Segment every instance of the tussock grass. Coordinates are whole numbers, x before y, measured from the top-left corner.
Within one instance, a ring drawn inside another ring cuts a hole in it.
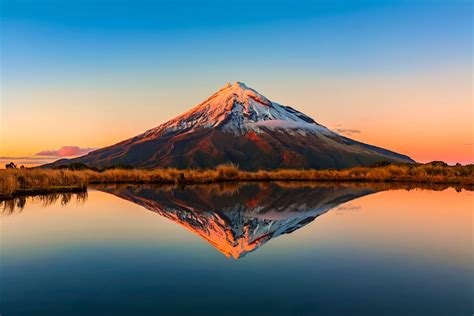
[[[81,170],[17,169],[0,170],[0,197],[9,197],[30,192],[45,190],[56,192],[69,188],[74,189],[85,189],[90,183],[152,183],[175,184],[191,184],[244,181],[324,181],[337,182],[346,181],[424,183],[443,184],[474,185],[474,165],[460,166],[449,166],[433,164],[418,164],[392,165],[376,167],[358,167],[341,170],[307,170],[285,169],[269,171],[263,170],[252,172],[242,171],[234,164],[225,164],[213,169],[206,170],[192,169],[187,170],[169,169],[143,170],[111,169],[100,172],[91,170]]]
[[[15,194],[15,192],[33,190],[56,189],[60,190],[62,188],[86,188],[88,184],[88,180],[91,172],[88,171],[78,172],[66,170],[29,169],[8,169],[4,170],[0,170],[0,196],[11,196]]]

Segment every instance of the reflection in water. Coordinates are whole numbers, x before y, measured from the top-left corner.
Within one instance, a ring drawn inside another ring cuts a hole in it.
[[[472,192],[417,190],[410,193],[402,190],[410,187],[345,183],[343,187],[323,184],[270,183],[262,184],[198,186],[182,188],[147,186],[108,186],[90,190],[84,206],[85,195],[54,195],[14,200],[0,205],[4,212],[0,219],[0,308],[3,315],[221,315],[329,315],[470,315],[472,311]],[[246,256],[245,260],[228,260],[207,243],[212,244],[229,257],[241,257],[277,236],[304,227],[298,232],[268,243],[262,251]],[[195,233],[183,232],[183,225]],[[378,192],[388,189],[399,189],[391,192]]]
[[[364,183],[341,184],[317,183],[273,182],[269,183],[233,183],[189,186],[182,188],[171,186],[133,185],[119,185],[97,186],[97,190],[109,193],[144,207],[169,219],[185,227],[203,238],[227,257],[240,258],[277,236],[290,233],[312,222],[316,217],[341,204],[368,194],[391,189],[402,189],[409,190],[418,187],[414,184]],[[82,193],[63,193],[26,197],[18,197],[14,199],[0,202],[0,214],[7,215],[22,211],[27,202],[38,203],[44,206],[52,205],[60,201],[62,206],[72,202],[83,204],[87,199],[87,192]],[[448,186],[430,185],[429,190],[444,190]],[[343,208],[351,208],[347,203]]]
[[[38,203],[45,207],[52,205],[60,201],[61,205],[66,205],[74,201],[77,205],[84,204],[87,200],[87,192],[80,192],[78,193],[54,193],[45,195],[29,196],[20,196],[10,200],[0,201],[0,214],[5,215],[10,215],[16,212],[21,212],[24,208],[27,202]]]
[[[238,186],[198,186],[182,188],[170,188],[166,189],[148,186],[120,186],[100,188],[99,190],[109,193],[142,206],[183,226],[200,236],[225,255],[237,259],[256,249],[271,239],[283,234],[290,233],[312,222],[315,218],[340,204],[378,191],[372,188],[344,186],[287,186],[283,189],[281,185],[273,183],[268,184],[249,184]]]
[[[391,189],[401,189],[410,190],[420,186],[413,184],[367,183],[350,183],[336,185],[328,183],[306,183],[273,182],[269,183],[233,183],[189,186],[182,188],[171,186],[133,185],[118,185],[98,186],[94,189],[111,194],[146,208],[183,226],[200,236],[225,255],[237,259],[242,257],[279,235],[290,233],[308,224],[320,215],[341,204],[368,194]],[[39,203],[45,207],[59,202],[63,205],[73,202],[83,204],[87,199],[87,192],[82,193],[63,193],[17,198],[0,202],[0,214],[7,215],[22,211],[27,202]],[[428,190],[443,190],[448,187],[444,185],[429,185]],[[353,209],[350,203],[337,209]]]

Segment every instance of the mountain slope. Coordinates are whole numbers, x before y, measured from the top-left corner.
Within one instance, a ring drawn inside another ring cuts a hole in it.
[[[243,169],[250,170],[284,168],[345,168],[362,165],[368,165],[381,160],[388,160],[394,162],[414,162],[409,157],[381,148],[361,143],[340,135],[319,124],[308,116],[290,107],[273,102],[244,84],[237,82],[225,86],[203,102],[187,112],[144,133],[114,145],[97,150],[78,158],[58,161],[48,166],[79,162],[95,167],[102,167],[121,164],[139,168],[175,167],[180,168],[210,168],[222,163],[233,162],[237,164]]]

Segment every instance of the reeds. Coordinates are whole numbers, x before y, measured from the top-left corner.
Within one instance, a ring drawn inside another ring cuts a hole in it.
[[[460,166],[444,166],[433,164],[419,164],[391,165],[371,168],[367,167],[358,167],[341,170],[308,170],[286,169],[269,171],[263,170],[253,172],[243,171],[233,164],[225,164],[209,170],[191,169],[182,170],[172,169],[141,170],[113,169],[100,172],[89,170],[79,170],[75,171],[67,170],[33,169],[16,169],[0,170],[0,197],[7,197],[42,190],[56,192],[66,189],[85,189],[89,183],[152,183],[175,184],[190,184],[243,181],[328,181],[335,182],[346,181],[426,183],[474,185],[474,165]]]

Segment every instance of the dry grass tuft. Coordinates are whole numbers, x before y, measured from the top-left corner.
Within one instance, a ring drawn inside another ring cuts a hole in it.
[[[248,181],[328,181],[333,182],[350,181],[383,182],[456,184],[466,186],[474,186],[474,165],[460,166],[449,166],[432,164],[416,165],[391,165],[371,168],[367,167],[358,167],[341,170],[302,170],[286,169],[270,171],[262,170],[254,172],[241,171],[236,165],[230,163],[221,165],[214,169],[204,170],[193,169],[185,170],[170,169],[138,170],[112,169],[100,172],[89,170],[79,170],[75,171],[67,170],[33,169],[16,169],[0,170],[0,197],[7,197],[42,190],[48,190],[52,192],[66,188],[85,189],[89,183],[151,183],[174,184],[191,184]]]

